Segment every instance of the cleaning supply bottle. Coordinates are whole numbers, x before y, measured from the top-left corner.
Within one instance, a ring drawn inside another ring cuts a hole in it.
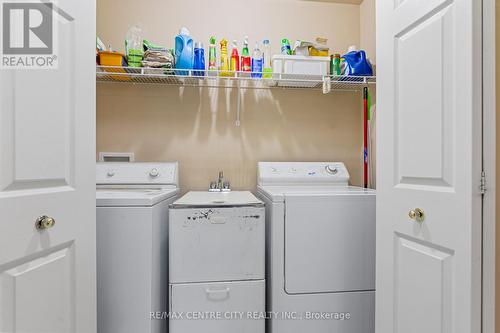
[[[209,62],[208,69],[211,70],[217,70],[216,53],[216,40],[215,36],[211,36],[210,38],[209,53]]]
[[[345,60],[346,65],[344,75],[363,76],[369,76],[373,75],[373,70],[372,66],[367,59],[365,51],[362,50],[358,51],[351,51],[341,57]]]
[[[141,67],[144,53],[143,50],[143,45],[142,30],[139,26],[133,25],[128,31],[126,35],[125,44],[125,51],[127,59],[128,65],[130,67]]]
[[[265,39],[263,42],[263,77],[266,78],[271,78],[272,76],[272,69],[270,43],[268,39]]]
[[[255,78],[260,78],[262,77],[263,63],[262,53],[260,49],[259,48],[259,44],[260,43],[256,42],[252,57],[252,72],[251,76]]]
[[[193,40],[188,29],[183,27],[175,38],[175,68],[182,69],[192,69],[193,67],[194,57]],[[176,71],[177,75],[186,75],[189,73],[186,71]]]
[[[337,76],[341,75],[341,59],[340,54],[333,54],[335,55],[331,55],[330,68],[330,75],[333,76]]]
[[[242,51],[241,62],[241,70],[246,72],[250,72],[251,70],[251,58],[249,53],[248,42],[248,36],[245,36],[245,38]]]
[[[281,40],[281,54],[284,55],[291,55],[292,53],[292,52],[289,40],[285,38]]]
[[[227,46],[228,41],[224,38],[220,41],[221,52],[220,59],[220,65],[219,70],[220,76],[231,76],[231,74],[229,71],[229,62]]]
[[[195,42],[194,55],[194,61],[193,68],[202,71],[194,71],[194,75],[197,76],[204,76],[205,72],[204,73],[205,67],[205,57],[203,45],[201,42],[197,42],[196,44]]]
[[[240,57],[238,52],[237,41],[235,40],[233,40],[232,49],[230,66],[230,70],[233,72],[239,72],[240,70]]]

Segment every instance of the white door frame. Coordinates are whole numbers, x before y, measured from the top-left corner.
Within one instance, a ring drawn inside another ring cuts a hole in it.
[[[483,284],[482,291],[482,328],[483,333],[495,333],[495,328],[495,230],[496,218],[495,214],[496,196],[496,96],[496,72],[495,68],[496,52],[496,47],[495,32],[496,28],[495,19],[495,0],[483,0],[483,18],[482,22],[483,28],[482,34],[483,48],[483,165],[486,177],[486,192],[483,199],[483,233],[482,280]]]

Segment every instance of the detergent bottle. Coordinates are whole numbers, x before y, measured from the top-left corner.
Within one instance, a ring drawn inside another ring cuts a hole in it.
[[[235,40],[233,40],[232,49],[230,66],[230,70],[233,72],[239,72],[240,70],[240,57],[238,51],[237,41]]]
[[[193,40],[188,29],[183,27],[175,38],[175,68],[182,69],[193,69],[194,55]],[[189,73],[186,71],[176,71],[177,75],[186,75]]]
[[[251,76],[255,78],[260,78],[262,77],[263,65],[263,59],[261,50],[259,49],[259,45],[256,41],[255,46],[252,58],[252,72]]]
[[[344,74],[354,76],[373,76],[373,70],[371,65],[369,61],[367,60],[365,51],[361,50],[359,51],[353,51],[349,52],[342,57],[345,62],[345,70]]]
[[[201,42],[197,42],[196,44],[195,42],[194,57],[194,63],[193,65],[194,69],[203,70],[201,71],[195,71],[194,74],[196,76],[204,76],[205,64],[205,57],[203,45]]]
[[[228,42],[224,37],[220,42],[221,51],[220,60],[220,65],[219,69],[220,73],[220,76],[231,76],[231,74],[229,71],[229,62],[228,51],[227,46]]]
[[[245,38],[242,51],[241,62],[241,70],[246,72],[250,72],[251,70],[251,58],[249,53],[248,42],[248,36],[245,36]]]

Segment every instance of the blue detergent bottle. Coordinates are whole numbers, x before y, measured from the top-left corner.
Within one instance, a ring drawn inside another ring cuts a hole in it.
[[[188,29],[183,27],[175,38],[175,68],[182,69],[193,69],[194,55],[193,40]],[[185,71],[176,71],[176,75],[188,75],[189,72]]]
[[[194,76],[204,76],[205,64],[205,58],[203,45],[201,42],[197,42],[196,44],[195,42],[194,55],[194,61],[193,68],[196,70],[203,70],[201,71],[194,71]]]
[[[263,67],[263,56],[261,51],[259,48],[259,44],[260,43],[256,42],[252,57],[251,64],[251,71],[252,69],[251,77],[256,78],[260,78],[262,77]]]
[[[373,76],[373,70],[371,65],[369,61],[367,60],[365,51],[361,50],[359,51],[353,51],[349,52],[341,57],[345,60],[346,66],[344,75],[355,76]]]

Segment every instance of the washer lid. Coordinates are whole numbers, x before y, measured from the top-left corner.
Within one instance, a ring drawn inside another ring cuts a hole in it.
[[[199,207],[224,207],[247,206],[259,206],[263,205],[263,202],[256,198],[251,192],[247,191],[214,192],[204,191],[190,191],[172,204],[172,208]]]
[[[258,185],[318,185],[322,186],[326,185],[347,186],[349,179],[349,174],[347,169],[343,163],[339,162],[258,162]]]
[[[129,186],[125,187],[121,186],[99,186],[96,190],[96,207],[120,207],[137,206],[150,207],[160,202],[173,197],[179,193],[179,189],[175,186],[153,187],[155,186],[145,187],[137,187]]]

